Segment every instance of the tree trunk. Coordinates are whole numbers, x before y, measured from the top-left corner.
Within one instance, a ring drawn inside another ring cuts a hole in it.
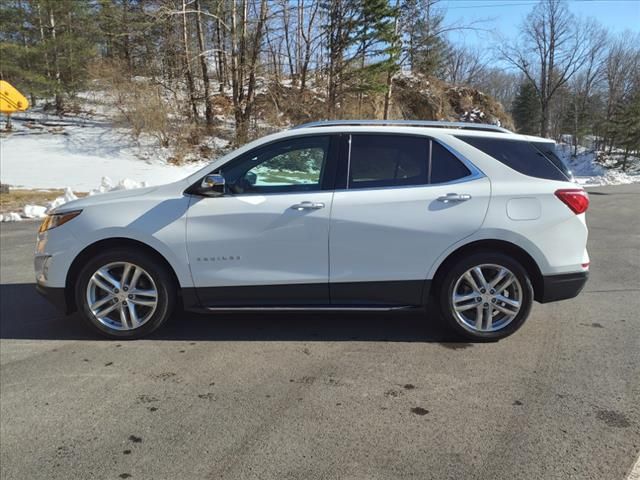
[[[289,28],[290,24],[289,19],[290,18],[288,0],[283,3],[283,26],[285,41],[285,45],[287,52],[287,56],[291,80],[293,86],[297,86],[297,75],[296,70],[294,66],[294,59],[291,50],[291,43],[289,33]]]
[[[392,91],[393,70],[389,69],[387,73],[386,86],[384,100],[383,120],[387,120],[389,117],[389,113]]]
[[[59,56],[58,47],[56,39],[56,26],[55,19],[52,7],[49,8],[49,23],[51,32],[51,36],[53,48],[54,63],[55,69],[55,103],[56,113],[60,116],[64,114],[64,101],[62,93],[61,80],[61,75],[59,63]]]
[[[186,0],[182,0],[182,19],[183,41],[183,48],[184,58],[183,60],[185,72],[185,78],[187,83],[189,98],[191,106],[193,120],[198,124],[198,113],[195,95],[195,87],[190,62],[189,44],[186,11]]]
[[[204,87],[205,105],[205,117],[207,126],[211,127],[214,123],[213,112],[210,100],[210,81],[208,72],[207,63],[205,56],[204,39],[202,27],[202,21],[200,7],[200,0],[195,0],[194,6],[197,11],[197,19],[196,23],[198,40],[199,55]]]
[[[548,137],[550,119],[549,116],[549,105],[547,99],[541,99],[541,110],[540,133],[540,137]]]
[[[218,69],[219,92],[224,93],[224,88],[227,83],[227,63],[225,51],[225,43],[222,31],[222,23],[220,18],[224,11],[221,11],[222,3],[219,3],[218,6],[216,24],[216,47],[217,51],[216,53]]]
[[[44,44],[45,40],[44,28],[43,23],[41,9],[40,2],[37,2],[36,4],[38,19],[40,37],[40,41]],[[47,51],[45,49],[44,53],[45,67],[46,76],[50,81],[51,77],[51,73],[48,55]]]
[[[308,73],[308,69],[311,58],[312,37],[314,21],[318,11],[319,6],[319,2],[314,2],[312,11],[309,17],[306,30],[306,34],[303,28],[303,18],[302,9],[304,8],[304,4],[303,0],[298,0],[299,16],[299,33],[305,45],[304,49],[304,53],[302,53],[302,49],[298,46],[298,52],[301,57],[299,69],[300,83],[299,93],[302,94],[306,87]]]
[[[389,113],[392,91],[393,81],[393,77],[396,67],[397,60],[394,56],[395,52],[391,51],[389,61],[394,63],[389,65],[389,68],[387,72],[387,76],[385,90],[384,102],[383,119],[387,120],[389,117]],[[397,0],[395,6],[396,12],[394,20],[394,42],[398,42],[399,16],[398,10],[400,5],[400,0]]]
[[[260,49],[264,34],[264,30],[267,14],[267,0],[261,0],[259,17],[253,33],[251,46],[248,41],[248,15],[247,0],[243,0],[240,5],[242,18],[238,26],[236,2],[232,2],[231,35],[232,51],[231,66],[234,112],[236,123],[236,144],[240,145],[248,140],[249,127],[255,101],[256,70]],[[246,72],[248,74],[246,94],[244,88]]]

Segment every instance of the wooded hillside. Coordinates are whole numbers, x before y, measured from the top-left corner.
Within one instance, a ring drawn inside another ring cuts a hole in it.
[[[76,109],[78,93],[95,90],[112,96],[121,116],[136,134],[150,133],[164,146],[181,140],[197,144],[197,137],[216,131],[229,117],[234,119],[234,142],[240,145],[269,127],[327,118],[423,118],[499,123],[522,132],[558,138],[569,133],[576,146],[587,136],[594,136],[599,149],[616,149],[631,153],[640,150],[640,39],[637,33],[613,35],[594,21],[576,18],[562,0],[542,0],[522,22],[521,38],[497,40],[483,49],[460,46],[449,41],[451,31],[478,29],[483,25],[447,25],[441,0],[3,0],[0,4],[0,76],[30,95],[33,105],[43,102],[60,114]]]

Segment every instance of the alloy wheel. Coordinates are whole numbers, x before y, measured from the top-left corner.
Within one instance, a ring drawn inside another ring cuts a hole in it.
[[[523,289],[515,274],[504,266],[493,264],[482,264],[470,268],[459,277],[454,286],[451,300],[452,312],[457,322],[464,328],[472,332],[493,332],[503,329],[514,320],[520,311],[523,301]]]
[[[138,328],[147,322],[153,315],[158,304],[158,290],[151,276],[139,266],[128,262],[113,262],[101,267],[90,277],[86,291],[86,300],[89,308],[96,319],[101,323],[109,328],[124,331]]]

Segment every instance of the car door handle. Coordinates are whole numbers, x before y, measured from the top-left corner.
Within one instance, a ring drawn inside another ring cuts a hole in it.
[[[468,200],[472,198],[471,195],[467,194],[448,193],[444,196],[438,197],[437,200],[441,202],[446,203],[463,202]]]
[[[291,208],[298,211],[309,210],[314,210],[321,209],[325,207],[325,204],[321,202],[315,202],[305,201],[298,204],[295,204],[291,206]]]

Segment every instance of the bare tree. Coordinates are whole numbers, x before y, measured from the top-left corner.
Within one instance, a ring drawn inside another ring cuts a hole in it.
[[[215,22],[214,43],[216,53],[217,69],[217,73],[219,85],[219,92],[222,93],[228,81],[227,68],[227,58],[225,44],[227,30],[225,29],[221,18],[223,14],[224,5],[223,2],[218,2],[217,6]]]
[[[577,151],[583,124],[586,120],[588,104],[593,94],[594,89],[602,78],[604,73],[604,55],[607,42],[607,32],[595,22],[592,21],[587,24],[587,28],[591,33],[588,39],[590,46],[588,50],[583,68],[574,76],[569,85],[573,91],[572,120],[573,133],[574,155],[577,155]]]
[[[312,1],[307,14],[308,19],[305,26],[303,23],[305,5],[304,0],[298,0],[299,23],[298,27],[300,42],[298,50],[299,54],[300,93],[304,92],[307,82],[308,71],[311,59],[315,49],[318,45],[317,41],[322,35],[315,32],[315,27],[316,21],[318,14],[320,2],[316,1]]]
[[[394,27],[393,32],[394,33],[393,44],[389,50],[389,65],[387,71],[385,86],[383,114],[383,119],[388,119],[391,104],[393,81],[394,76],[400,68],[399,61],[401,54],[401,39],[399,35],[399,29],[400,11],[399,13],[400,0],[396,0],[395,9]]]
[[[639,35],[632,35],[627,32],[612,42],[608,50],[604,67],[604,74],[606,85],[605,132],[604,147],[608,147],[610,154],[616,141],[617,129],[612,127],[612,122],[619,105],[628,94],[633,85],[634,74],[640,67],[640,50],[637,46],[640,39]]]
[[[568,11],[566,4],[563,0],[541,0],[524,22],[520,42],[512,47],[506,40],[498,47],[501,57],[506,61],[520,70],[534,86],[539,96],[541,111],[540,134],[545,137],[549,135],[550,105],[559,88],[566,84],[583,66],[588,59],[590,44],[587,40],[590,32]]]
[[[200,0],[194,0],[194,6],[197,12],[196,24],[198,45],[198,50],[204,87],[205,117],[207,126],[212,126],[214,121],[210,98],[210,81],[205,50],[204,37],[202,25],[202,17],[200,5]]]
[[[478,81],[483,75],[487,65],[487,61],[484,55],[484,51],[477,48],[472,49],[465,47],[450,46],[447,55],[445,56],[444,71],[444,80],[455,85],[459,84],[468,85]]]
[[[194,80],[191,65],[189,45],[189,33],[187,19],[187,0],[182,0],[182,20],[183,52],[183,60],[185,80],[186,80],[193,120],[197,123],[198,119],[198,113]]]
[[[268,10],[267,5],[267,0],[261,0],[259,10],[253,29],[249,17],[249,9],[248,0],[242,0],[238,2],[232,1],[230,37],[232,50],[231,66],[232,94],[236,124],[236,144],[243,144],[248,140],[249,126],[255,104],[256,71],[263,39]]]

